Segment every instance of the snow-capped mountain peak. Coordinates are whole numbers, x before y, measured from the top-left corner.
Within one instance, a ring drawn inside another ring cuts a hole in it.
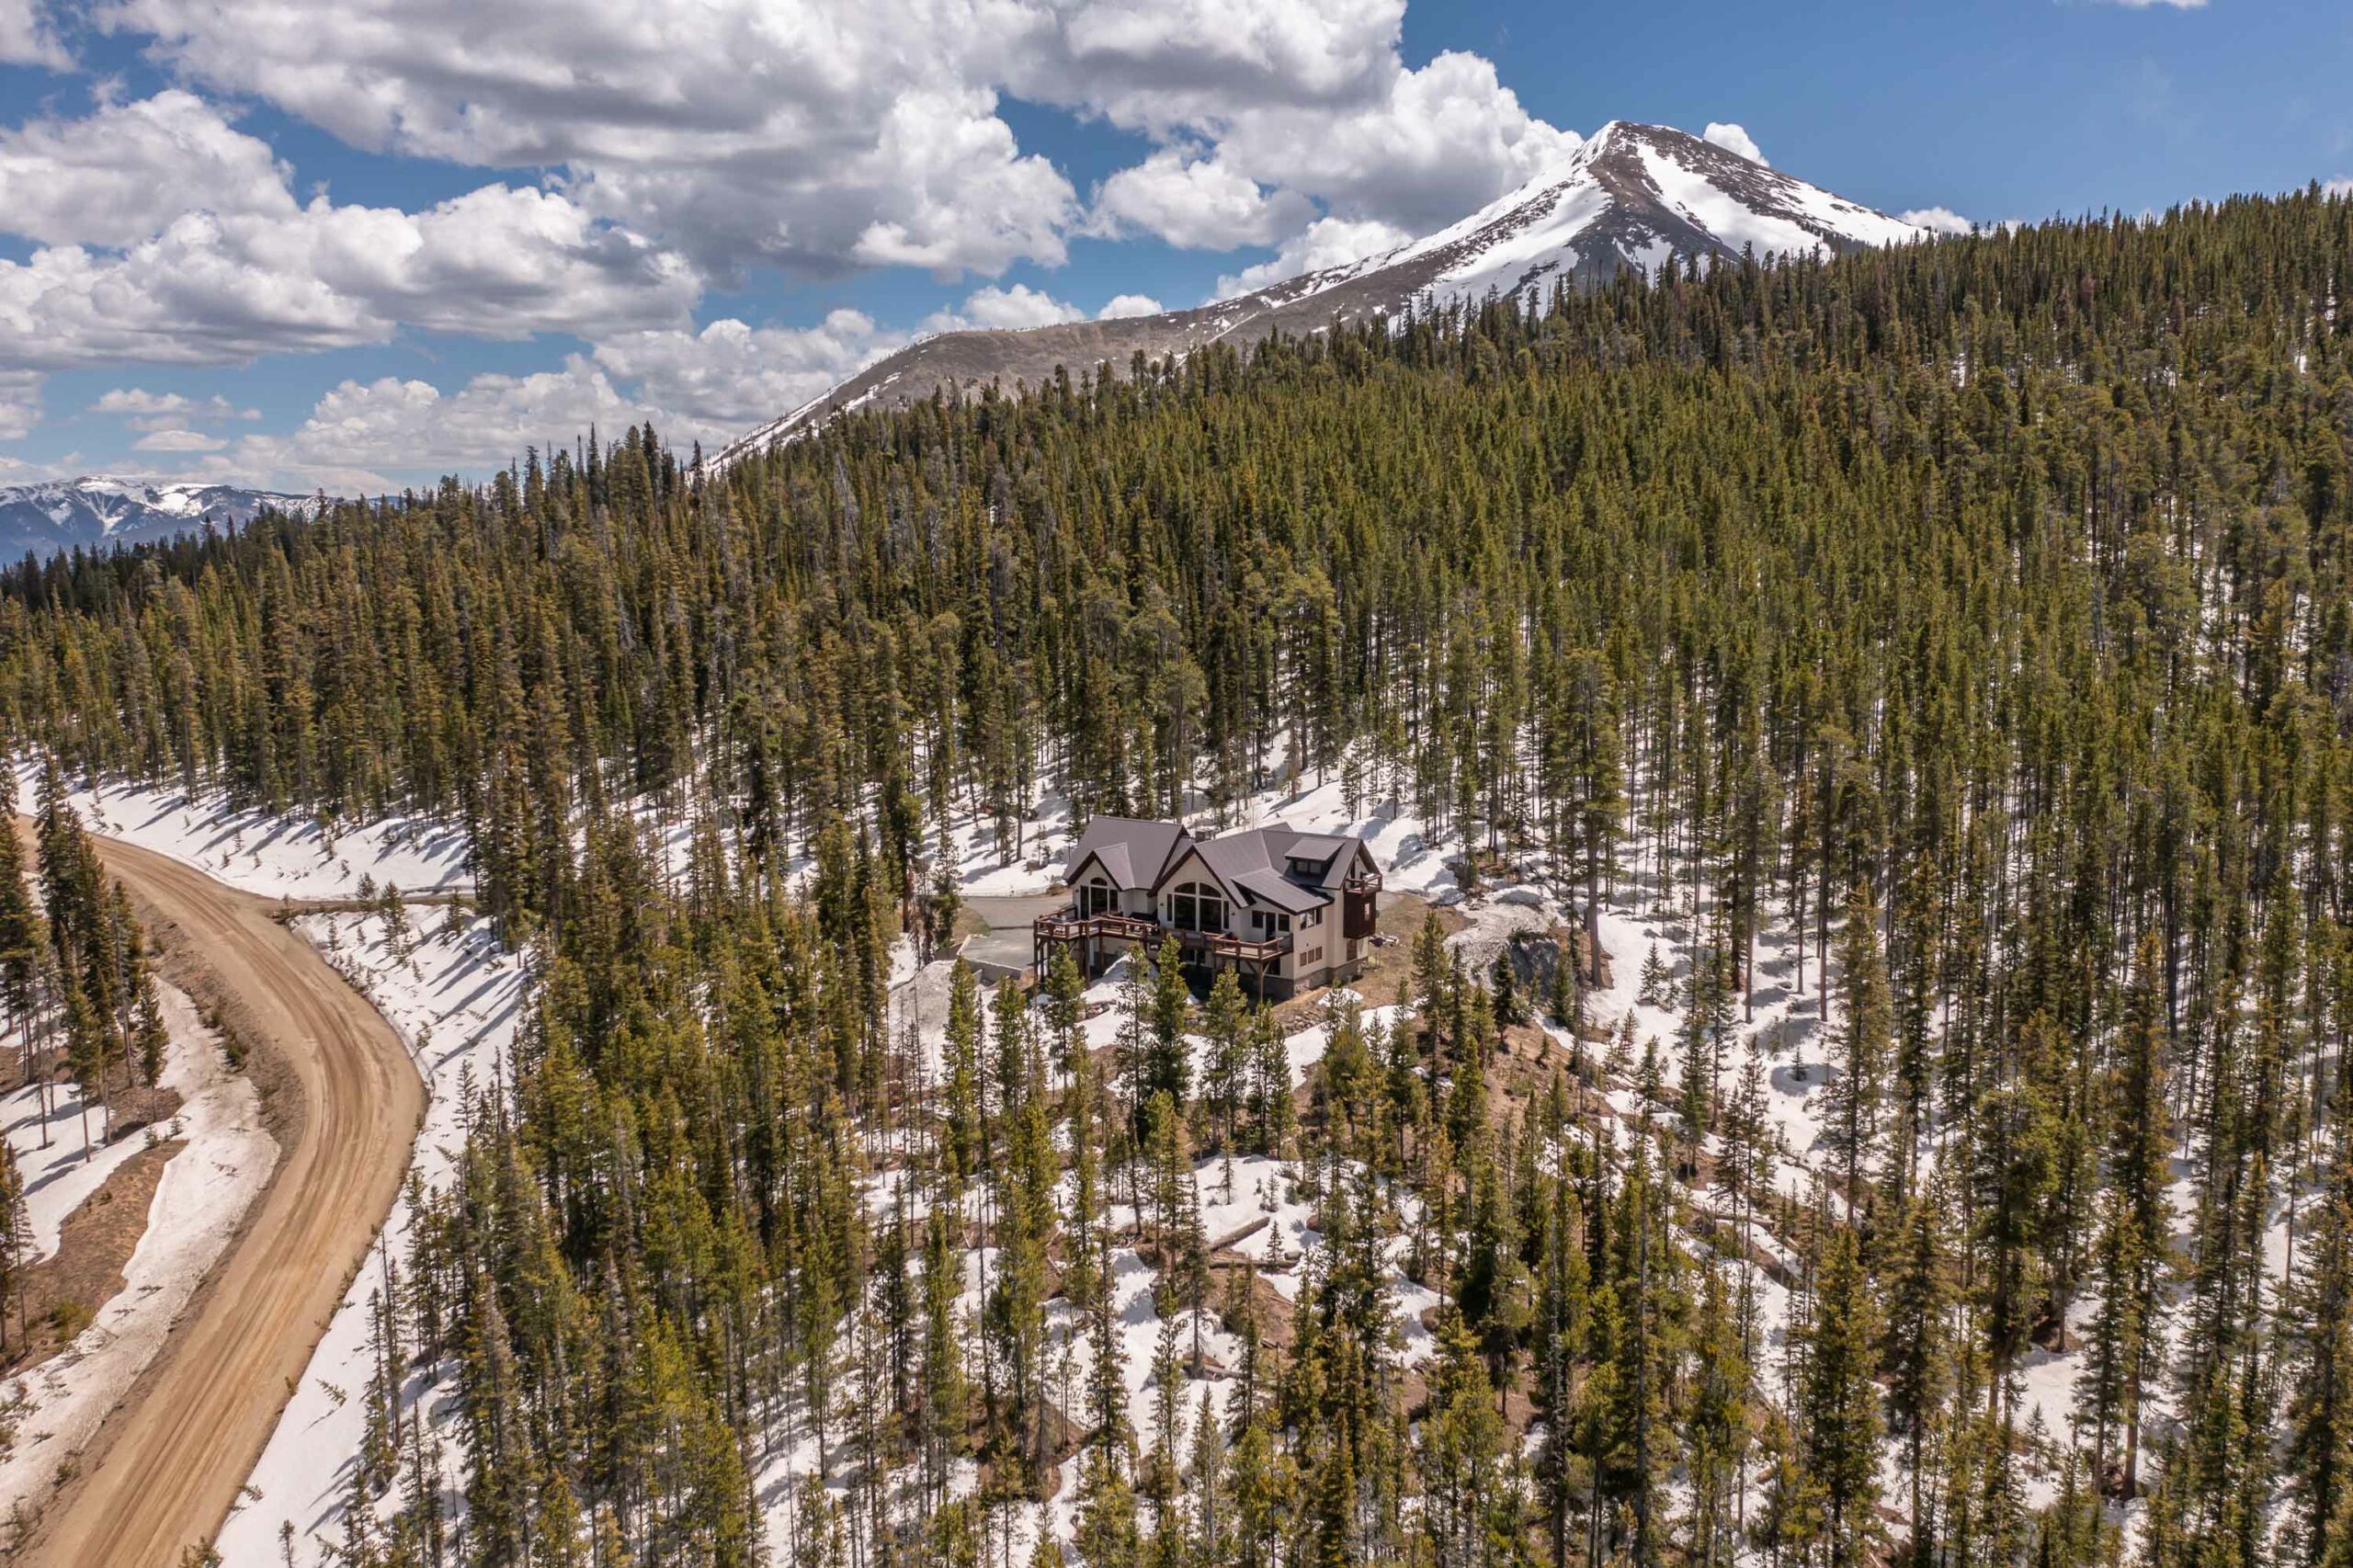
[[[1265,290],[1277,303],[1290,305],[1377,276],[1391,284],[1421,282],[1407,298],[1418,305],[1476,300],[1487,295],[1547,290],[1555,281],[1602,282],[1628,269],[1654,275],[1670,257],[1697,267],[1750,253],[1759,258],[1848,251],[1913,240],[1921,230],[1673,128],[1611,120],[1563,161],[1454,224],[1390,252]]]
[[[1107,322],[1084,322],[1017,331],[949,333],[919,341],[874,363],[827,394],[731,442],[713,460],[717,467],[817,426],[837,411],[867,406],[901,407],[930,397],[938,388],[1040,382],[1060,365],[1075,372],[1105,362],[1123,369],[1137,351],[1154,360],[1222,341],[1245,346],[1279,331],[1301,335],[1343,322],[1508,295],[1540,297],[1559,286],[1593,287],[1629,270],[1655,275],[1671,259],[1691,268],[1742,257],[1843,253],[1921,239],[1925,231],[1668,126],[1611,120],[1563,162],[1448,227],[1387,252],[1262,287],[1194,309]]]
[[[159,478],[89,475],[73,479],[0,486],[0,561],[15,561],[28,553],[38,555],[163,539],[212,526],[224,528],[248,523],[265,508],[304,517],[318,510],[318,496],[263,491],[215,483]]]

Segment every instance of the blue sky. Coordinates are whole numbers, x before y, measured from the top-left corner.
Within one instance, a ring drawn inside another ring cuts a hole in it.
[[[919,332],[1194,304],[1229,286],[1347,258],[1440,225],[1541,171],[1609,118],[1741,127],[1777,167],[1893,213],[1940,208],[1982,222],[2124,209],[2353,176],[2353,10],[2339,0],[2212,0],[2204,6],[2002,0],[1911,7],[1838,1],[1790,10],[1690,0],[1610,6],[1383,0],[581,0],[497,10],[463,0],[347,0],[291,28],[285,0],[0,0],[0,482],[88,471],[216,474],[258,483],[356,490],[495,467],[525,444],[647,416],[680,438],[717,439],[796,403]]]

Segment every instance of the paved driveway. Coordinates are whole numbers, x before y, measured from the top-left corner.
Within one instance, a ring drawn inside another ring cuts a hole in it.
[[[969,896],[962,901],[995,931],[1019,929],[1026,934],[1037,916],[1056,913],[1071,902],[1065,892],[1038,894]]]

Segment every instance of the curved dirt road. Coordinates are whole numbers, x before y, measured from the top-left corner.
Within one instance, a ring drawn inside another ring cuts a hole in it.
[[[239,1240],[128,1403],[110,1418],[18,1560],[45,1568],[176,1568],[188,1548],[211,1542],[403,1182],[426,1100],[422,1083],[406,1051],[385,1020],[298,937],[270,918],[276,903],[227,887],[180,862],[110,840],[97,841],[108,872],[127,884],[146,920],[177,926],[182,950],[208,971],[245,1032],[265,1038],[301,1089],[299,1126]]]

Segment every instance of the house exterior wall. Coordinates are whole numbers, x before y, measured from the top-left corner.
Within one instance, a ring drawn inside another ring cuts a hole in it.
[[[1147,912],[1147,917],[1157,919],[1164,926],[1174,928],[1174,898],[1177,889],[1192,882],[1215,891],[1223,902],[1225,919],[1215,929],[1223,936],[1249,938],[1252,935],[1236,892],[1224,884],[1195,851],[1188,850],[1161,881],[1157,908]]]
[[[1278,999],[1320,986],[1343,983],[1361,974],[1370,943],[1345,935],[1347,900],[1326,889],[1327,902],[1315,910],[1294,915],[1267,909],[1268,926],[1262,931],[1256,917],[1263,911],[1247,906],[1236,890],[1218,877],[1196,849],[1188,846],[1157,881],[1157,888],[1118,888],[1097,857],[1092,856],[1075,869],[1069,886],[1073,905],[1082,916],[1104,908],[1132,918],[1152,922],[1165,934],[1176,932],[1176,891],[1192,883],[1215,893],[1222,904],[1222,919],[1211,926],[1199,926],[1196,909],[1194,928],[1250,943],[1288,934],[1291,946],[1267,964],[1263,974],[1264,995]],[[1159,941],[1099,932],[1086,938],[1084,957],[1095,971],[1134,947],[1156,947]],[[1349,872],[1374,870],[1370,853],[1358,843],[1347,855]],[[1256,970],[1245,970],[1245,978],[1259,978]],[[1103,890],[1090,900],[1088,886]]]

